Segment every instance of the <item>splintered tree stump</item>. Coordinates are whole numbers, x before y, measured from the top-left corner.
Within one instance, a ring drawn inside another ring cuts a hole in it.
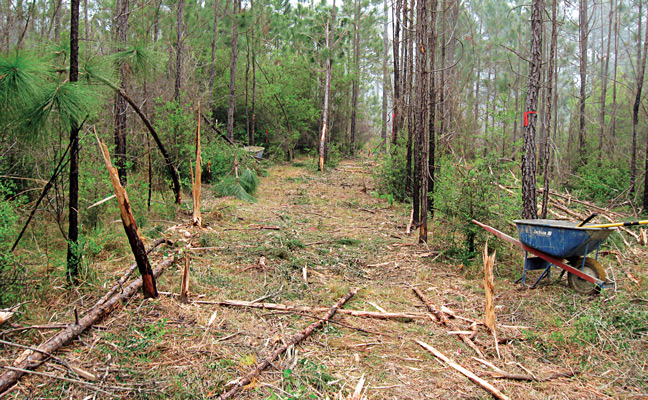
[[[120,182],[117,170],[112,164],[107,146],[97,138],[105,161],[116,196],[124,228],[129,241],[130,246],[134,255],[138,269],[142,277],[143,285],[143,294],[145,298],[154,298],[158,296],[156,285],[145,247],[137,231],[137,226],[132,213],[127,193]]]
[[[201,208],[201,192],[202,176],[201,165],[202,161],[201,152],[201,138],[200,131],[201,127],[200,120],[200,101],[198,104],[198,110],[197,127],[195,135],[196,145],[196,157],[195,174],[192,175],[193,191],[192,189],[193,205],[193,209],[192,222],[194,226],[202,226],[202,220],[200,208]]]

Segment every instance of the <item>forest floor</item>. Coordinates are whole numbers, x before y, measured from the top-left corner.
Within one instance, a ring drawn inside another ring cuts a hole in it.
[[[190,257],[190,304],[183,304],[177,300],[184,263],[179,261],[158,279],[158,290],[167,294],[145,301],[139,294],[57,353],[58,357],[98,377],[84,385],[42,376],[24,376],[6,398],[109,398],[105,391],[118,398],[181,399],[214,397],[225,391],[228,383],[250,372],[264,358],[325,313],[287,312],[277,310],[219,306],[219,300],[244,300],[329,308],[354,287],[361,290],[341,308],[354,310],[422,313],[428,311],[412,290],[417,287],[434,304],[452,309],[454,329],[471,331],[471,322],[483,319],[484,299],[480,259],[469,267],[443,256],[443,244],[434,238],[443,225],[435,222],[429,246],[417,244],[418,234],[405,235],[410,207],[372,196],[374,160],[345,161],[323,175],[315,171],[310,160],[268,167],[259,187],[256,204],[212,197],[204,190],[204,228],[190,227],[188,213],[178,213],[178,220],[168,222],[163,235],[177,242],[174,247],[161,247],[150,256],[154,267],[164,257]],[[375,319],[340,314],[300,344],[289,348],[236,397],[243,399],[350,399],[358,383],[364,376],[363,394],[368,399],[487,399],[492,395],[420,347],[416,341],[427,343],[486,380],[512,399],[561,399],[648,398],[647,278],[643,262],[621,267],[612,258],[602,261],[618,282],[617,288],[595,297],[575,294],[563,280],[529,290],[514,282],[520,272],[524,254],[512,252],[496,261],[496,306],[499,342],[499,358],[492,337],[483,326],[477,325],[473,340],[481,356],[449,330],[428,318]],[[54,285],[49,303],[19,319],[24,326],[74,321],[74,308],[86,309],[107,290],[127,266],[129,258],[117,259],[106,253],[104,262],[96,262],[97,278],[78,294]],[[55,333],[50,330],[12,330],[1,327],[1,339],[33,346]],[[483,358],[507,373],[537,378],[531,381],[494,378],[494,370],[473,358]],[[51,361],[37,371],[64,377],[66,369]],[[6,347],[0,358],[3,365],[10,365],[21,350]],[[636,260],[645,256],[639,248]],[[562,372],[569,377],[551,376]]]

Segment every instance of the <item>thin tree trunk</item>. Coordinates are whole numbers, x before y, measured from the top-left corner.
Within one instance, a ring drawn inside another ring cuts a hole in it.
[[[352,92],[351,118],[350,125],[350,152],[352,157],[355,157],[357,108],[358,102],[359,80],[360,69],[359,60],[359,24],[360,4],[360,0],[355,0],[354,11],[353,51],[353,59],[354,64],[353,69]],[[385,117],[383,114],[383,124],[381,137],[384,138]]]
[[[255,26],[256,28],[256,21],[252,28],[252,55],[251,53],[252,61],[252,88],[251,111],[251,131],[249,135],[249,140],[248,144],[251,146],[255,145],[255,128],[256,117],[255,115],[256,89],[256,40],[255,42],[256,35]],[[255,1],[251,0],[251,11],[254,18],[256,18],[255,10],[254,6],[254,2]]]
[[[239,5],[239,0],[235,0],[233,3],[232,24],[232,50],[230,68],[230,86],[227,129],[227,136],[232,142],[234,139],[234,116],[235,100],[236,78],[236,67],[238,52],[238,22],[235,15],[238,13]]]
[[[429,53],[428,25],[429,21],[427,1],[417,1],[417,8],[417,84],[418,94],[417,92],[416,130],[420,145],[420,222],[419,243],[427,243],[428,180],[427,176],[429,172],[429,164],[428,153],[429,149],[428,134],[428,124],[429,120],[428,111],[429,94],[428,87],[428,65]],[[419,152],[417,147],[416,154]]]
[[[436,117],[437,106],[436,102],[438,90],[436,82],[435,67],[435,60],[437,48],[437,38],[436,19],[438,4],[438,0],[432,0],[430,3],[429,17],[430,21],[429,26],[430,33],[428,36],[428,72],[427,76],[428,84],[428,94],[427,98],[428,104],[428,150],[427,187],[427,192],[430,193],[426,196],[427,210],[433,216],[434,214],[433,203],[434,187],[435,165]],[[441,91],[445,84],[441,83]]]
[[[585,144],[586,126],[586,95],[587,73],[587,65],[588,59],[587,55],[589,30],[587,9],[588,5],[588,0],[580,0],[579,15],[579,47],[580,51],[579,56],[580,91],[579,104],[579,132],[578,134],[579,164],[586,164]]]
[[[382,117],[383,123],[381,129],[381,143],[386,146],[388,143],[387,135],[388,117],[388,98],[390,82],[390,78],[388,72],[388,53],[389,49],[388,30],[388,4],[387,0],[384,0],[383,9],[384,13],[383,40],[383,82]]]
[[[598,156],[599,164],[601,163],[602,159],[605,130],[605,123],[608,81],[609,63],[611,44],[612,25],[614,4],[614,0],[610,0],[610,6],[608,22],[607,44],[606,49],[606,54],[604,62],[602,64],[602,79],[601,100],[599,122],[599,133]]]
[[[218,31],[218,0],[214,0],[214,12],[213,31],[211,51],[210,75],[208,88],[209,94],[209,104],[208,102],[209,110],[213,115],[214,111],[213,102],[213,92],[215,72],[215,61],[216,43]]]
[[[522,156],[522,186],[523,218],[528,219],[537,219],[536,194],[536,159],[535,148],[536,126],[537,114],[531,114],[528,118],[528,123],[524,130],[524,150]],[[531,28],[531,59],[529,67],[529,75],[526,104],[525,109],[526,112],[537,112],[538,96],[540,85],[542,54],[541,52],[543,31],[542,20],[543,0],[533,0],[531,18],[532,23]]]
[[[415,6],[415,0],[411,0],[409,7],[404,11],[407,15],[408,26],[407,33],[407,51],[406,60],[407,64],[406,75],[406,92],[407,100],[406,107],[408,135],[406,161],[406,166],[409,184],[407,185],[411,192],[413,198],[418,196],[418,189],[415,190],[414,183],[414,175],[412,167],[413,159],[413,145],[414,137],[412,116],[413,104],[413,93],[414,35],[414,15],[413,11]],[[419,211],[417,208],[414,212],[415,217],[413,223],[418,224],[419,220],[418,215]]]
[[[332,69],[332,62],[331,57],[333,42],[333,33],[335,21],[335,0],[334,0],[332,14],[326,28],[326,44],[328,52],[325,69],[325,86],[322,125],[319,143],[319,168],[321,172],[324,172],[324,166],[326,155],[326,147],[328,131],[330,91],[331,87]]]
[[[399,132],[401,113],[402,113],[400,103],[401,103],[400,88],[400,34],[400,17],[402,9],[402,4],[403,0],[396,0],[393,16],[394,37],[393,42],[393,60],[394,78],[393,107],[392,136],[392,144],[397,144],[397,137]]]
[[[126,101],[117,93],[115,96],[115,129],[114,133],[115,147],[115,163],[119,174],[120,182],[125,187],[127,183],[126,137],[127,109]],[[127,41],[129,6],[129,0],[117,0],[115,16],[115,40],[118,45],[118,51],[123,51]],[[121,88],[126,90],[127,77],[126,66],[120,66]]]
[[[173,185],[173,190],[176,197],[176,203],[181,205],[181,187],[177,170],[173,164],[172,160],[161,141],[156,131],[148,119],[139,107],[128,95],[123,89],[116,88],[120,96],[121,96],[128,102],[138,115],[147,128],[149,132],[155,141],[158,148],[162,154],[168,171],[171,176]]]
[[[614,154],[616,145],[616,125],[617,103],[617,73],[618,65],[619,43],[619,11],[617,6],[615,11],[614,28],[614,33],[615,37],[614,42],[614,59],[612,87],[613,94],[612,97],[612,108],[610,126],[610,154]]]
[[[176,102],[179,102],[181,87],[182,65],[182,52],[183,22],[183,8],[184,0],[178,0],[177,10],[176,33],[176,55],[175,76],[174,97],[173,97]]]
[[[632,121],[633,127],[630,176],[630,192],[631,196],[635,192],[636,172],[637,136],[638,118],[639,108],[641,101],[641,96],[645,71],[646,55],[648,48],[648,25],[645,31],[647,36],[644,42],[643,56],[641,49],[641,40],[639,39],[638,46],[637,69],[637,83],[635,101],[633,107]],[[642,5],[641,0],[639,3],[639,24],[638,28],[640,39],[641,37]],[[648,18],[645,19],[648,24]]]
[[[543,155],[544,175],[543,195],[542,200],[541,218],[544,219],[547,217],[547,212],[549,189],[549,181],[550,177],[549,164],[551,156],[551,119],[552,115],[554,67],[556,58],[557,38],[557,2],[560,0],[552,0],[552,19],[551,42],[549,54],[549,65],[547,70],[546,100],[544,117],[545,121],[544,124],[545,146]]]
[[[81,262],[82,254],[78,247],[79,221],[78,211],[79,207],[79,127],[74,122],[70,132],[70,162],[69,185],[69,209],[68,222],[69,226],[68,237],[67,262],[67,273],[68,279],[72,282],[76,282],[79,274],[79,267]],[[70,7],[71,7],[70,40],[70,59],[69,82],[78,82],[78,61],[79,39],[78,35],[79,23],[79,0],[71,0]]]

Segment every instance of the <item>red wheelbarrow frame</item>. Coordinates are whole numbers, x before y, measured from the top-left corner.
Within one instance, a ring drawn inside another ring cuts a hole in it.
[[[472,222],[498,237],[514,245],[527,252],[535,255],[560,268],[602,288],[609,286],[610,285],[605,282],[588,275],[577,269],[562,262],[562,260],[549,255],[541,251],[530,247],[522,243],[518,240],[494,228],[473,219]]]

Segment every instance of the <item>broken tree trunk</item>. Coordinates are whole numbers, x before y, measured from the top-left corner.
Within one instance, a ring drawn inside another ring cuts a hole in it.
[[[497,331],[494,300],[494,278],[493,271],[496,253],[495,252],[489,256],[487,243],[485,244],[483,257],[484,267],[484,279],[485,301],[485,308],[484,323],[488,328],[492,334],[494,339],[494,343],[498,357],[499,359],[500,356],[497,337]]]
[[[103,157],[112,182],[118,204],[123,225],[136,261],[138,268],[143,280],[143,293],[145,298],[154,298],[158,295],[154,278],[144,245],[137,231],[137,226],[131,211],[130,205],[127,193],[121,185],[117,170],[111,163],[107,146],[103,142],[99,142]]]
[[[201,147],[200,124],[200,101],[198,104],[198,113],[196,135],[196,164],[194,178],[192,179],[193,187],[192,193],[193,197],[193,214],[192,221],[194,226],[201,226],[201,213],[200,209],[201,205],[201,178],[202,174],[201,167],[202,160],[201,155]]]
[[[416,341],[419,345],[447,364],[467,377],[474,382],[478,384],[491,393],[495,397],[502,400],[508,400],[509,398],[496,388],[486,381],[480,378],[470,371],[455,362],[433,347],[425,343],[420,341]]]
[[[158,148],[162,154],[168,171],[171,176],[173,184],[173,190],[176,197],[176,204],[180,205],[182,200],[181,192],[181,188],[178,171],[173,164],[170,156],[161,141],[155,129],[146,116],[136,103],[129,97],[125,90],[120,88],[118,91],[119,95],[128,102],[138,115],[147,128],[154,140]]]
[[[53,353],[111,312],[113,308],[132,296],[143,286],[143,279],[139,278],[125,288],[121,294],[113,297],[101,305],[90,310],[84,317],[80,319],[78,324],[70,324],[65,330],[38,346],[37,351],[28,350],[18,359],[22,361],[12,363],[14,367],[22,369],[33,369],[39,366],[47,358],[47,354]],[[0,376],[0,396],[4,393],[12,386],[24,375],[25,371],[10,370]],[[170,258],[158,265],[153,272],[153,276],[157,277],[169,266],[173,263],[174,259]]]
[[[218,397],[219,400],[223,400],[228,399],[235,395],[243,386],[250,384],[255,377],[259,375],[259,373],[267,368],[276,358],[290,347],[297,345],[313,333],[317,329],[321,328],[338,310],[341,307],[352,297],[357,293],[359,289],[353,289],[343,297],[339,299],[337,303],[332,307],[329,310],[324,318],[316,322],[314,322],[275,351],[258,365],[253,371],[238,381],[232,389]]]

